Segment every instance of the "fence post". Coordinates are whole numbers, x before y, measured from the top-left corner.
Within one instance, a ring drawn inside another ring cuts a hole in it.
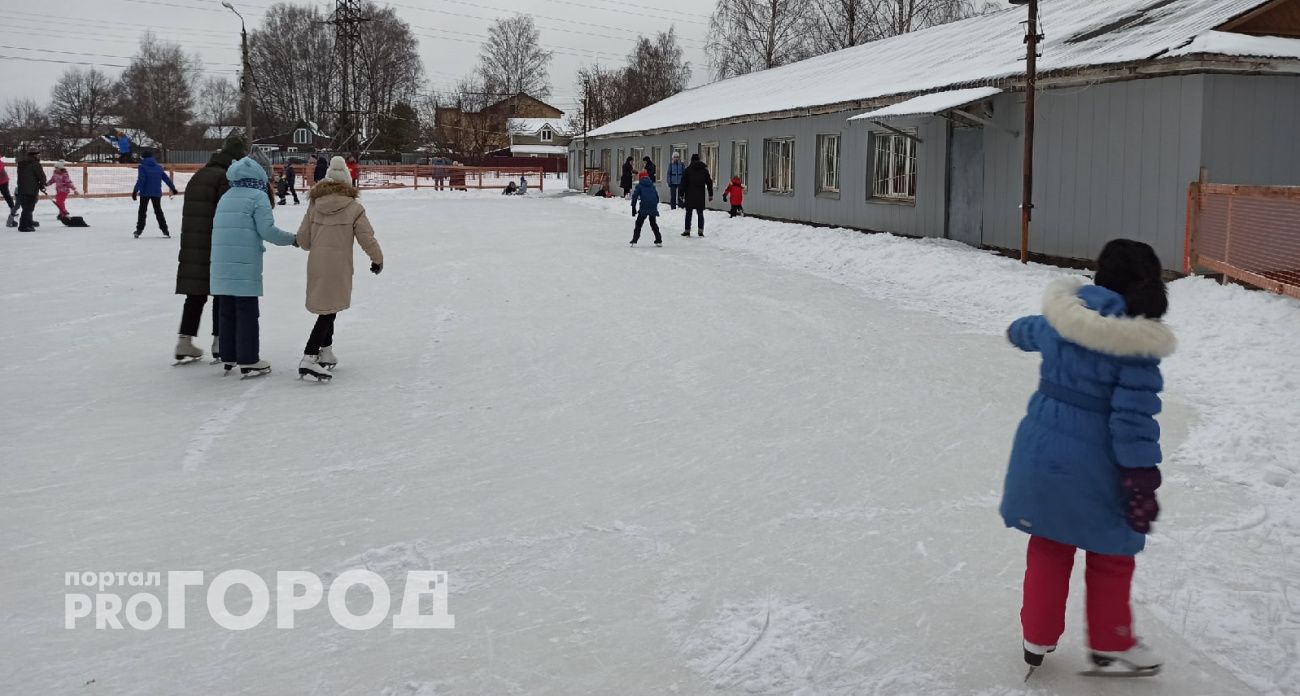
[[[413,167],[413,172],[414,190],[419,190],[419,165],[415,164]]]
[[[83,163],[83,166],[82,199],[88,196],[89,192],[88,181],[89,183],[88,171],[89,167]]]
[[[544,185],[546,173],[544,169],[540,174],[539,192],[544,192]]]

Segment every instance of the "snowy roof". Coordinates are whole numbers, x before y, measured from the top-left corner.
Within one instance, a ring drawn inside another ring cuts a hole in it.
[[[1170,52],[1168,55],[1174,56],[1200,54],[1216,54],[1249,57],[1266,57],[1300,59],[1300,39],[1287,38],[1272,36],[1253,36],[1214,31],[1210,31],[1198,36],[1187,45]]]
[[[512,154],[527,155],[563,155],[567,154],[567,147],[558,145],[513,145],[509,148]]]
[[[244,127],[236,125],[218,125],[216,126],[209,126],[206,128],[203,136],[205,140],[223,140],[230,135],[237,132],[242,133]]]
[[[655,130],[751,115],[774,113],[989,82],[1024,74],[1024,7],[1011,7],[997,12],[886,39],[688,90],[590,132],[592,136]],[[1042,0],[1040,10],[1045,38],[1038,70],[1047,72],[1154,59],[1166,55],[1241,14],[1268,3],[1263,0]]]
[[[509,118],[508,123],[508,129],[512,134],[527,135],[537,134],[545,127],[549,126],[554,133],[561,135],[569,135],[564,124],[565,120],[563,116],[558,118]]]
[[[934,114],[967,105],[993,96],[1004,91],[995,87],[979,87],[974,88],[937,92],[923,95],[889,106],[852,117],[847,120],[851,121]]]

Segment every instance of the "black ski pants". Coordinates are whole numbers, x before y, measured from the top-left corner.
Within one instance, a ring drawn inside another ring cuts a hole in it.
[[[159,228],[164,234],[168,234],[168,225],[161,206],[161,197],[147,197],[141,196],[139,199],[139,206],[137,220],[136,232],[139,233],[144,230],[148,208],[151,201]]]
[[[207,299],[207,295],[186,295],[181,322],[178,333],[184,336],[195,337],[199,335],[199,326]],[[219,300],[214,296],[212,304],[212,336],[218,336],[219,312]]]
[[[258,297],[217,296],[219,312],[219,352],[223,360],[245,366],[259,362],[260,339],[259,312]]]
[[[648,219],[656,243],[662,243],[661,233],[657,221],[657,216],[652,216],[645,213],[640,213],[636,220],[632,242],[634,244],[639,242],[644,222]]]
[[[336,318],[337,314],[323,314],[317,316],[317,320],[310,334],[304,350],[304,355],[318,355],[322,348],[332,346]]]

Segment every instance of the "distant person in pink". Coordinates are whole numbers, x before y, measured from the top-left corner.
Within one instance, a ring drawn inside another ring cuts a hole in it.
[[[66,167],[66,162],[60,160],[56,165],[53,174],[48,181],[49,185],[55,187],[55,203],[59,211],[58,219],[61,221],[68,217],[68,212],[66,208],[66,200],[71,193],[78,193]]]

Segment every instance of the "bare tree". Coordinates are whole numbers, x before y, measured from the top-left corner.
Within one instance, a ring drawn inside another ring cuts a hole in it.
[[[32,98],[16,98],[7,102],[0,117],[0,145],[5,152],[16,153],[28,147],[37,147],[47,154],[58,156],[63,154],[55,129],[50,122],[45,109]]]
[[[67,137],[93,137],[101,132],[113,103],[113,84],[111,79],[98,69],[73,67],[64,72],[52,88],[49,119]]]
[[[667,98],[684,90],[689,82],[691,74],[690,63],[684,60],[682,48],[678,43],[674,27],[665,32],[660,32],[652,39],[640,36],[635,46],[628,56],[628,63],[622,74],[625,102],[623,106],[630,113]]]
[[[165,148],[176,147],[186,135],[193,115],[195,86],[201,73],[201,64],[198,59],[185,53],[180,45],[160,41],[150,32],[146,32],[141,41],[138,52],[124,72],[118,84],[119,108],[127,126],[141,129]]]
[[[270,6],[263,20],[262,28],[250,33],[250,52],[253,66],[255,106],[265,117],[270,127],[278,130],[292,128],[300,119],[323,126],[334,121],[330,114],[337,89],[337,72],[334,56],[334,31],[325,21],[326,17],[317,5],[296,5],[283,3]]]
[[[216,76],[207,78],[199,89],[197,101],[197,115],[204,126],[223,126],[239,120],[242,96],[239,89],[228,79]]]
[[[728,0],[719,3],[711,18],[708,43],[705,48],[716,78],[721,79],[775,67],[800,60],[809,54],[805,32],[811,5],[805,0]]]
[[[903,34],[989,12],[999,8],[995,3],[984,0],[872,0],[867,3],[876,35],[872,38],[882,38]]]
[[[407,23],[401,20],[391,7],[380,9],[368,4],[369,20],[362,25],[361,42],[362,47],[360,72],[362,95],[361,108],[386,120],[400,103],[409,107],[416,98],[423,79],[423,66],[418,50],[418,42]]]
[[[548,97],[551,93],[548,71],[553,54],[540,46],[540,35],[531,15],[518,14],[512,17],[496,20],[488,32],[488,38],[481,47],[478,75],[487,91],[507,95],[525,93],[538,98]]]
[[[432,138],[438,151],[448,154],[480,154],[506,147],[509,142],[506,133],[506,117],[480,111],[498,98],[497,93],[489,91],[476,74],[461,79],[451,91],[435,96],[435,100]]]

